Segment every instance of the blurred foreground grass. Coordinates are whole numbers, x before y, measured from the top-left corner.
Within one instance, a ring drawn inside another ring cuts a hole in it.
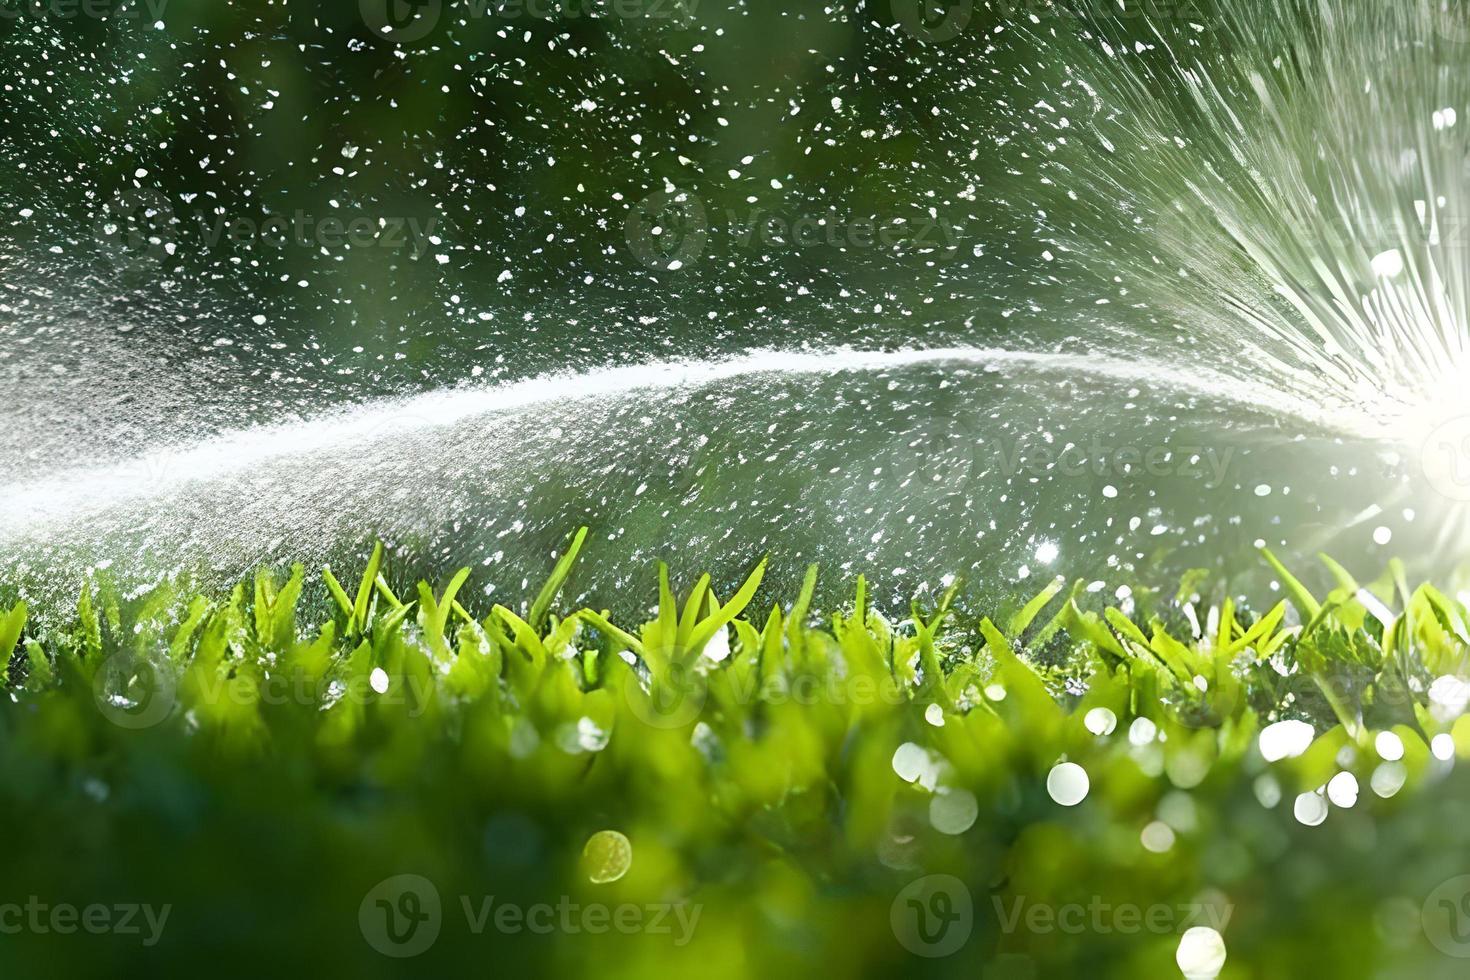
[[[704,578],[677,596],[664,576],[655,617],[638,628],[556,602],[584,537],[579,533],[536,598],[473,613],[457,600],[470,572],[397,596],[376,551],[356,583],[263,572],[228,596],[119,595],[102,576],[87,584],[71,626],[28,630],[24,604],[0,617],[0,650],[12,652],[0,719],[0,976],[330,974],[782,977],[808,971],[840,976],[1460,976],[1470,948],[1470,788],[1456,764],[1470,756],[1470,616],[1461,602],[1390,572],[1363,586],[1329,563],[1340,586],[1319,600],[1277,566],[1286,601],[1261,613],[1238,608],[1198,574],[1172,593],[1137,592],[1119,608],[1096,609],[1085,589],[1054,580],[1027,606],[984,614],[954,607],[953,591],[895,624],[868,607],[861,579],[851,607],[821,615],[810,607],[816,569],[801,594],[757,611],[762,564],[736,595],[715,597]]]

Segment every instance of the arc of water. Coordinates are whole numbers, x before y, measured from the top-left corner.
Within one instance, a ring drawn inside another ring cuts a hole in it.
[[[969,347],[885,351],[844,348],[800,352],[760,350],[716,360],[673,360],[546,375],[499,385],[457,387],[337,409],[303,421],[262,426],[225,433],[116,464],[72,470],[30,482],[0,488],[0,540],[32,533],[54,523],[78,520],[141,499],[167,496],[191,484],[222,479],[290,457],[302,457],[381,439],[386,422],[407,417],[423,428],[449,426],[475,417],[531,410],[540,406],[704,387],[721,382],[762,375],[827,375],[948,364],[997,369],[1023,367],[1043,373],[1083,375],[1206,398],[1218,403],[1241,405],[1331,431],[1353,433],[1368,425],[1368,420],[1301,401],[1289,394],[1155,363],[1078,354]],[[139,471],[149,473],[150,480],[138,480]]]

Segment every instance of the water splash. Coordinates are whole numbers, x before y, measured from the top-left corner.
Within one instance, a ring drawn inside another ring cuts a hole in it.
[[[1212,402],[1245,406],[1294,419],[1307,426],[1341,433],[1371,425],[1371,419],[1327,411],[1268,388],[1236,385],[1214,377],[1188,377],[1147,362],[1074,354],[959,347],[882,352],[843,348],[802,352],[762,350],[724,359],[661,361],[575,373],[551,374],[508,384],[442,389],[407,398],[381,400],[324,413],[312,419],[229,432],[196,443],[167,448],[117,464],[73,470],[35,481],[0,487],[0,542],[26,537],[44,539],[49,527],[89,520],[106,511],[143,500],[161,506],[178,493],[197,486],[355,446],[370,454],[375,443],[380,453],[411,453],[414,433],[499,414],[533,412],[539,407],[582,403],[592,406],[611,398],[657,396],[660,392],[707,387],[729,380],[761,375],[828,375],[889,370],[928,364],[958,364],[998,368],[1023,366],[1038,374],[1082,375],[1204,397]]]
[[[1463,6],[1434,0],[1291,0],[1279,4],[1213,7],[1209,17],[1107,17],[1071,32],[1055,19],[1033,18],[1032,35],[1070,52],[1058,112],[1081,119],[1052,144],[1045,173],[1077,205],[1044,222],[1050,242],[1095,268],[1132,309],[1168,318],[1182,342],[1208,350],[1208,365],[1247,384],[1262,384],[1333,411],[1371,417],[1380,436],[1415,445],[1446,420],[1470,412],[1462,380],[1470,369],[1470,171],[1470,71],[1470,21]]]
[[[199,325],[208,309],[249,316],[269,293],[247,269],[299,284],[340,281],[248,260],[186,276],[180,331],[240,366],[238,375],[188,379],[174,402],[155,398],[151,359],[114,384],[95,366],[115,361],[94,341],[72,385],[89,409],[103,390],[164,405],[138,417],[136,445],[155,446],[178,403],[184,432],[218,425],[206,406],[255,420],[288,406],[308,417],[153,450],[128,462],[53,472],[49,446],[88,437],[115,452],[118,410],[94,427],[57,395],[44,357],[23,358],[13,376],[42,377],[35,401],[63,424],[36,439],[23,401],[13,443],[34,446],[35,467],[0,489],[0,543],[39,544],[22,559],[60,579],[97,560],[97,543],[166,568],[197,559],[222,569],[284,555],[312,558],[316,542],[373,533],[410,540],[405,550],[437,560],[472,532],[498,550],[500,535],[566,527],[627,487],[638,521],[608,520],[623,565],[697,538],[716,555],[757,498],[770,506],[738,531],[753,548],[811,527],[833,535],[835,559],[887,569],[896,589],[926,555],[948,573],[966,556],[1024,580],[1015,553],[1078,570],[1094,555],[1107,574],[1197,544],[1211,565],[1229,548],[1341,531],[1340,492],[1369,531],[1401,502],[1374,483],[1377,446],[1351,445],[1316,468],[1294,444],[1269,466],[1248,459],[1214,496],[1150,476],[1130,485],[980,468],[936,481],[925,431],[902,429],[904,454],[877,479],[876,439],[843,443],[820,425],[862,430],[887,379],[841,378],[827,389],[869,383],[868,397],[833,407],[792,397],[780,412],[758,384],[739,418],[713,413],[703,430],[776,431],[788,454],[752,438],[727,455],[758,470],[756,488],[722,497],[703,459],[667,482],[665,502],[639,495],[675,464],[632,422],[614,451],[596,443],[610,403],[630,416],[684,413],[678,390],[735,384],[743,376],[880,372],[917,364],[1014,365],[1003,394],[971,370],[964,402],[1002,435],[1059,441],[1155,423],[1154,449],[1229,440],[1237,421],[1213,406],[1243,406],[1323,429],[1415,447],[1443,414],[1459,411],[1457,373],[1465,362],[1464,163],[1470,120],[1463,59],[1470,34],[1431,0],[1293,0],[1247,14],[1204,0],[1200,23],[1148,4],[1149,17],[1030,18],[1037,69],[998,79],[989,103],[961,87],[911,93],[934,155],[901,161],[874,142],[875,172],[899,175],[891,196],[971,219],[969,250],[950,266],[922,252],[910,266],[877,249],[830,268],[844,301],[806,300],[805,262],[766,266],[765,255],[707,256],[699,278],[660,280],[656,300],[632,316],[578,294],[538,293],[537,261],[555,282],[603,283],[621,240],[528,258],[521,228],[486,253],[518,258],[510,307],[491,310],[482,291],[445,279],[446,317],[424,331],[450,370],[400,354],[403,312],[404,276],[353,272],[351,285],[392,284],[378,320],[360,298],[260,310],[256,331],[217,337]],[[320,413],[307,407],[383,389],[393,375],[362,364],[402,362],[416,383],[439,384],[468,357],[508,357],[520,373],[558,362],[588,363],[666,342],[697,353],[806,336],[816,345],[860,331],[869,349],[764,350],[717,360],[661,362],[491,386],[462,386]],[[1195,439],[1171,406],[1131,410],[1124,395],[1094,378],[1208,399],[1213,430]],[[442,197],[504,229],[505,199],[469,198],[481,157],[446,166]],[[922,67],[951,66],[966,81],[1005,75],[1002,69],[924,47]],[[892,414],[945,426],[943,398],[906,402],[897,392]],[[664,322],[699,323],[704,313],[724,325],[715,339],[663,334]],[[568,329],[529,345],[513,325],[555,318]],[[353,330],[316,338],[327,310],[351,308]],[[1024,215],[1019,234],[990,226],[1005,197]],[[502,270],[449,257],[441,268],[489,281]],[[1037,225],[1058,265],[1013,261],[1038,244]],[[215,281],[250,296],[250,306],[212,301]],[[1114,357],[989,349],[986,345],[1110,352]],[[1093,317],[1047,317],[1044,303],[1062,302],[1070,315],[1096,301]],[[1047,86],[1028,113],[1009,89]],[[575,450],[558,438],[557,424],[593,436]],[[885,101],[883,125],[895,136],[910,125]],[[383,345],[343,351],[382,322]],[[46,280],[74,281],[45,256],[36,264]],[[792,291],[768,317],[765,283]],[[278,351],[301,339],[311,370]],[[644,186],[639,163],[608,185]],[[569,228],[620,224],[557,213]],[[797,168],[777,157],[761,162],[786,181]],[[246,171],[252,195],[271,184],[262,173]],[[455,510],[482,483],[497,493]],[[458,229],[480,251],[487,228]],[[700,187],[712,208],[724,200],[709,181]],[[1406,499],[1443,526],[1421,494]],[[233,376],[246,398],[219,397]],[[971,37],[985,47],[1006,43],[999,33]],[[679,444],[678,418],[657,437]],[[950,500],[971,521],[959,535]],[[570,501],[552,515],[546,497]]]

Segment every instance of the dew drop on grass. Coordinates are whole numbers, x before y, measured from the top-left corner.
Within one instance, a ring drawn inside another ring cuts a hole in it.
[[[1267,762],[1275,762],[1280,760],[1299,756],[1307,750],[1315,736],[1315,731],[1310,724],[1297,720],[1287,720],[1268,725],[1260,734],[1258,741],[1261,754]]]
[[[1053,800],[1063,806],[1075,806],[1084,800],[1090,790],[1090,781],[1087,773],[1080,765],[1070,762],[1057,764],[1049,773],[1047,779],[1047,790]]]
[[[1089,710],[1084,717],[1084,724],[1088,731],[1097,736],[1103,736],[1111,734],[1116,728],[1117,718],[1114,712],[1107,708],[1100,707]]]
[[[1141,834],[1141,842],[1144,848],[1153,853],[1165,853],[1171,849],[1175,842],[1175,833],[1169,825],[1161,821],[1154,821],[1145,826]]]
[[[577,724],[578,742],[582,749],[589,752],[599,752],[607,746],[609,738],[608,732],[600,727],[592,718],[582,717]]]
[[[1381,798],[1389,798],[1398,793],[1407,780],[1407,769],[1401,762],[1385,762],[1376,768],[1370,780],[1370,785],[1374,793]]]
[[[1138,748],[1152,743],[1157,735],[1157,726],[1150,719],[1139,717],[1132,722],[1129,729],[1129,742]]]
[[[1193,796],[1188,793],[1176,790],[1168,793],[1160,800],[1157,811],[1158,817],[1176,831],[1183,833],[1193,832],[1198,828],[1199,820],[1198,807]]]
[[[1359,785],[1357,779],[1351,772],[1340,772],[1331,779],[1327,786],[1327,797],[1333,805],[1342,808],[1351,808],[1356,804],[1359,794]]]
[[[975,823],[979,811],[978,802],[975,796],[965,789],[940,788],[930,800],[929,812],[930,822],[936,831],[950,835],[958,835],[964,833]]]
[[[632,844],[625,835],[615,830],[603,830],[592,835],[584,847],[582,855],[582,867],[588,878],[594,884],[612,883],[623,877],[632,865]]]
[[[1430,711],[1437,721],[1448,723],[1458,718],[1470,703],[1470,684],[1453,675],[1445,675],[1438,677],[1429,687]]]
[[[892,768],[899,778],[907,782],[914,782],[919,776],[927,765],[927,754],[921,746],[911,742],[905,742],[896,749],[891,761]]]
[[[1176,963],[1187,980],[1212,980],[1219,975],[1226,961],[1227,953],[1223,938],[1216,929],[1205,926],[1195,926],[1185,931],[1181,937],[1176,952]]]
[[[1308,792],[1298,795],[1294,803],[1293,812],[1297,821],[1306,826],[1313,827],[1319,826],[1326,820],[1329,809],[1326,799],[1317,792]]]
[[[1435,735],[1431,743],[1431,752],[1436,759],[1445,762],[1452,760],[1455,754],[1455,746],[1453,737],[1446,733]]]
[[[1396,733],[1389,731],[1382,731],[1375,738],[1375,750],[1382,759],[1388,762],[1397,762],[1403,758],[1405,750],[1402,740]]]
[[[1282,794],[1280,786],[1275,777],[1268,773],[1262,775],[1256,779],[1253,785],[1253,790],[1258,801],[1265,809],[1272,809],[1280,803]]]
[[[1402,252],[1397,249],[1390,249],[1375,255],[1371,261],[1372,272],[1381,277],[1394,279],[1404,271],[1405,264]]]

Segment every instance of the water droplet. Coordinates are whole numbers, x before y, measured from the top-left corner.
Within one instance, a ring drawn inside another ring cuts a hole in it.
[[[1402,253],[1397,249],[1390,249],[1376,255],[1371,261],[1373,272],[1377,275],[1384,278],[1392,278],[1401,274],[1405,267]]]
[[[950,835],[959,835],[968,830],[976,821],[978,814],[978,801],[972,793],[964,789],[940,788],[930,800],[929,814],[931,825],[939,832]]]
[[[1100,707],[1089,710],[1084,717],[1084,725],[1093,735],[1104,736],[1110,734],[1114,731],[1117,723],[1117,718],[1114,712],[1107,708]]]
[[[1382,731],[1375,738],[1375,750],[1382,759],[1389,762],[1397,762],[1404,757],[1405,750],[1402,740],[1396,733],[1389,731]]]
[[[1342,808],[1351,808],[1356,804],[1359,794],[1359,785],[1357,779],[1352,773],[1344,771],[1337,774],[1328,783],[1326,792],[1328,798],[1333,805]]]
[[[1293,809],[1295,818],[1303,825],[1311,827],[1319,826],[1326,820],[1329,810],[1327,802],[1323,796],[1315,792],[1309,792],[1298,795],[1295,801]]]
[[[611,883],[621,878],[630,870],[632,859],[631,841],[623,834],[614,830],[602,830],[592,835],[584,847],[582,855],[582,866],[590,881],[595,884]]]
[[[1141,833],[1140,837],[1143,847],[1153,853],[1164,853],[1170,850],[1175,842],[1175,833],[1167,824],[1161,821],[1153,821],[1146,826]]]
[[[1054,767],[1047,776],[1047,790],[1053,800],[1063,806],[1075,806],[1084,800],[1090,790],[1090,781],[1087,773],[1081,766],[1070,762],[1064,762]]]
[[[1227,953],[1223,938],[1216,929],[1205,926],[1194,926],[1185,931],[1181,937],[1176,952],[1176,963],[1187,980],[1212,980],[1219,975],[1226,961]]]
[[[1266,727],[1259,735],[1258,741],[1260,753],[1267,762],[1275,762],[1280,760],[1299,756],[1307,750],[1315,736],[1314,728],[1309,724],[1298,720],[1288,720],[1275,723]]]

